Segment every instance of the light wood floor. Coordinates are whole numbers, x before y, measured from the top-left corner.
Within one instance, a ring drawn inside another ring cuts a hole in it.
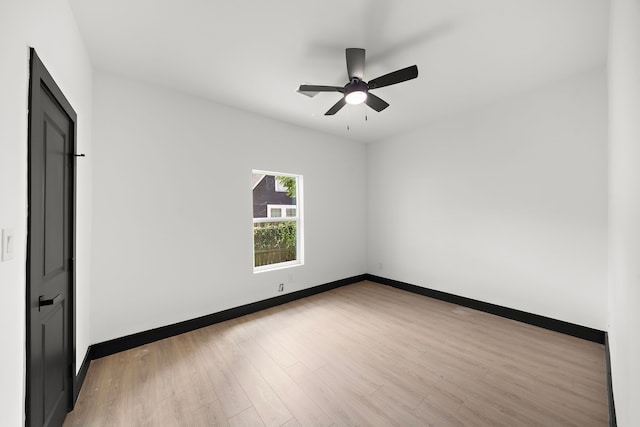
[[[604,349],[601,345],[369,282],[362,282],[93,361],[74,411],[68,415],[65,426],[273,426],[608,426]]]

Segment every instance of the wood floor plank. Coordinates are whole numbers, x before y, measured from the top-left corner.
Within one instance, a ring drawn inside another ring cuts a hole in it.
[[[281,344],[275,339],[271,331],[266,326],[266,322],[262,321],[256,321],[247,326],[249,330],[248,334],[254,342],[257,342],[271,358],[283,368],[286,368],[297,363],[299,361]]]
[[[297,420],[304,426],[321,426],[328,427],[334,423],[327,415],[289,376],[258,344],[249,342],[237,343],[242,348],[253,365],[267,382]]]
[[[603,346],[598,344],[370,282],[361,282],[93,361],[74,411],[67,416],[65,427],[262,425],[294,427],[299,426],[403,425],[448,426],[608,426],[608,413]]]
[[[226,361],[228,365],[248,397],[256,411],[266,426],[279,426],[292,418],[292,415],[269,385],[255,368],[239,347],[235,343],[229,336],[216,340],[216,344],[219,352]]]
[[[328,381],[302,364],[299,363],[287,369],[287,372],[294,380],[335,422],[339,426],[370,425],[393,425],[393,420],[389,419],[377,407],[370,405],[368,401],[349,389],[345,389],[334,383]]]
[[[217,350],[215,341],[203,339],[204,344],[200,349],[206,356],[207,362],[202,374],[208,377],[228,418],[239,413],[252,406],[252,405],[244,390],[229,368],[222,356]],[[207,328],[192,332],[196,339],[201,339],[207,336]]]
[[[294,418],[292,418],[292,419],[282,425],[281,427],[302,427],[302,425]]]
[[[231,427],[257,427],[265,425],[255,409],[251,407],[229,419],[229,423]]]

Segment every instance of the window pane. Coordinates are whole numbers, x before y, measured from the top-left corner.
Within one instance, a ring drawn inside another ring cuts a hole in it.
[[[282,209],[280,208],[272,208],[270,212],[270,217],[278,218],[282,217]]]
[[[295,217],[296,215],[296,209],[294,208],[287,208],[286,211],[286,217]]]
[[[296,221],[286,221],[284,222],[274,222],[254,223],[254,267],[296,260],[297,230],[297,226]]]
[[[252,178],[253,218],[266,218],[272,216],[269,212],[268,207],[297,207],[297,189],[298,177],[284,176],[280,176],[273,174],[264,174],[254,170]],[[278,217],[282,217],[284,213],[282,210]],[[277,186],[283,191],[275,191]]]

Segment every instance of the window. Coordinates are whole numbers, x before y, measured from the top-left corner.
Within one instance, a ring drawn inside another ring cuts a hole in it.
[[[288,192],[288,187],[280,182],[280,181],[276,179],[274,183],[274,187],[276,192]]]
[[[296,205],[267,205],[267,217],[272,218],[287,217],[291,218],[296,216]],[[283,214],[284,211],[284,216]]]
[[[283,209],[279,208],[268,207],[268,217],[277,218],[283,217],[282,216],[282,210]]]
[[[254,273],[303,264],[303,247],[302,240],[303,233],[302,222],[302,205],[301,201],[302,189],[302,176],[284,173],[257,171],[252,172],[253,224],[254,252]]]

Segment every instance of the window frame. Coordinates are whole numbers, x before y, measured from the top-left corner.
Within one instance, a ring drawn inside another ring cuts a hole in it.
[[[296,259],[294,260],[271,264],[255,267],[255,243],[252,236],[252,259],[253,273],[260,273],[298,266],[304,265],[304,237],[303,204],[303,176],[300,174],[279,172],[253,169],[251,174],[259,174],[267,176],[275,176],[273,177],[283,176],[296,178],[296,205],[266,205],[269,207],[283,207],[283,217],[269,217],[269,209],[267,209],[267,217],[263,218],[253,218],[253,208],[252,211],[252,230],[256,223],[291,222],[296,222]],[[295,206],[296,214],[294,217],[287,217],[285,207],[290,208]],[[252,186],[251,198],[253,207],[253,188]]]

